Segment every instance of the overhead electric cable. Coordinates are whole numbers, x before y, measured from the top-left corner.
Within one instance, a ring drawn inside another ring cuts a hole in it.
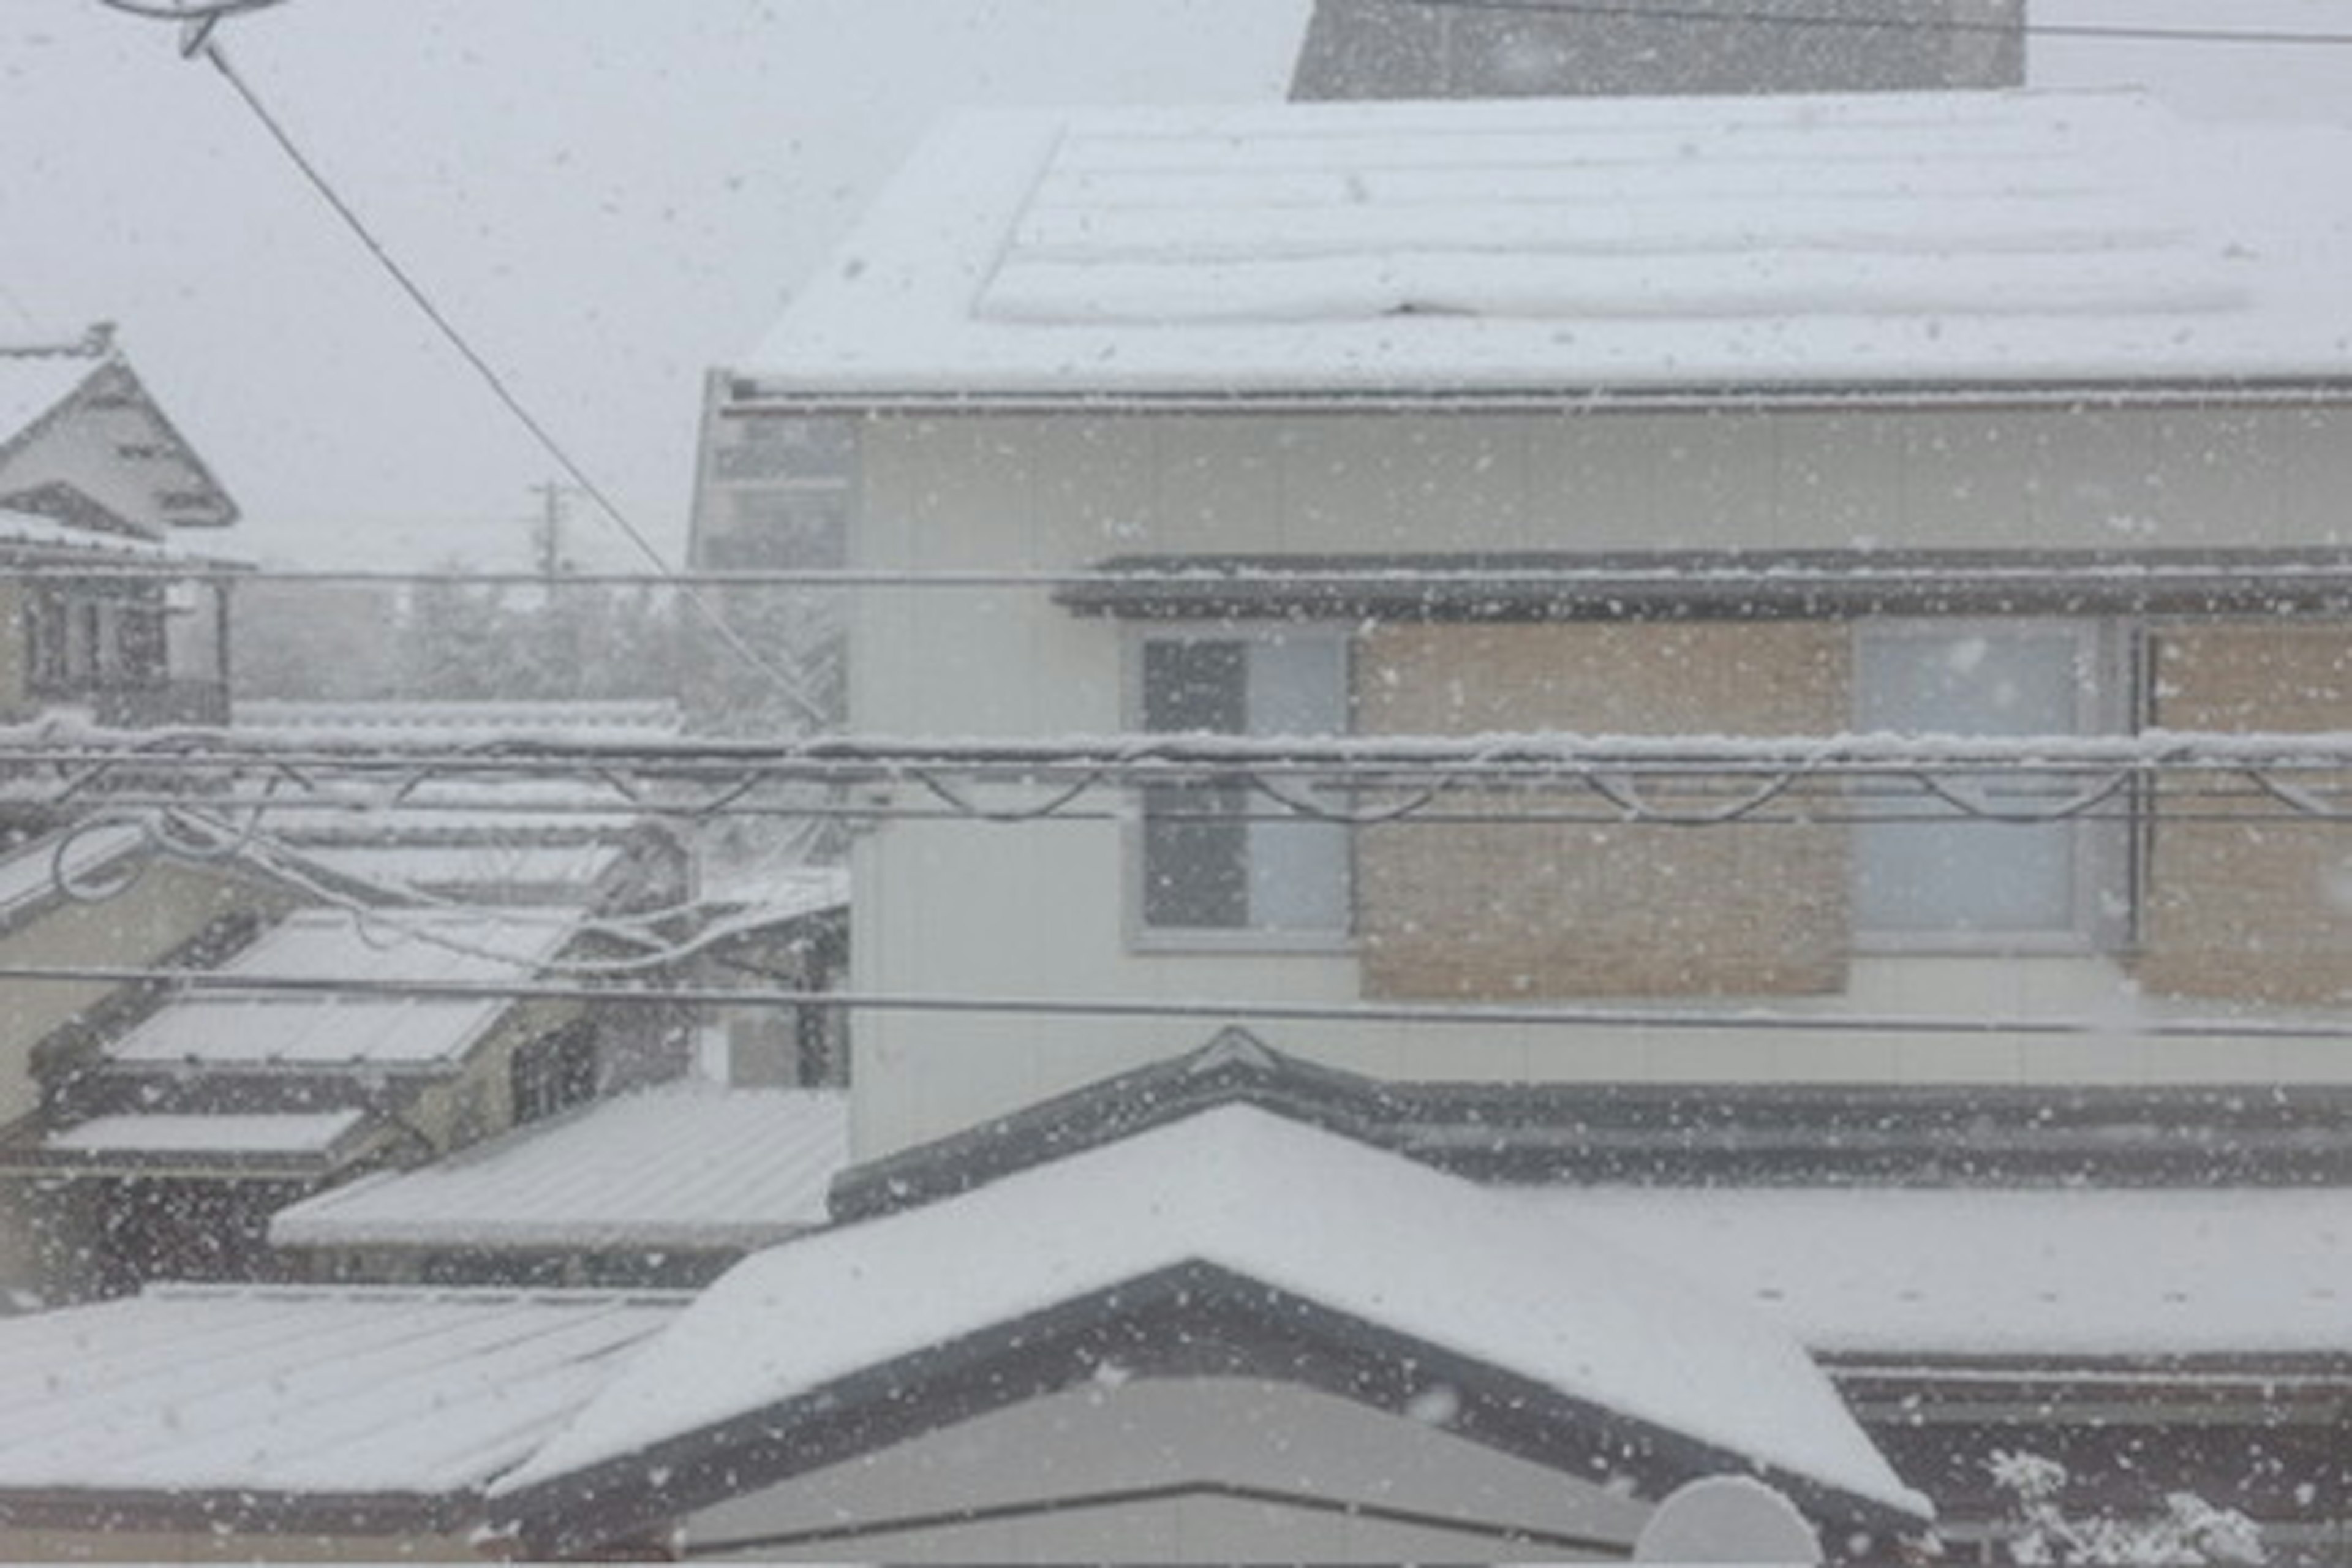
[[[1294,1022],[1381,1023],[1477,1027],[1563,1027],[1890,1033],[1976,1036],[2113,1036],[2117,1026],[2112,1016],[2018,1016],[1808,1012],[1739,1005],[1720,1008],[1299,1003],[1236,998],[1164,1000],[853,992],[542,981],[507,982],[393,980],[360,975],[256,975],[166,967],[0,964],[0,983],[146,984],[178,988],[184,994],[278,994],[461,1001],[564,1001],[635,1005],[782,1005],[847,1011],[1007,1015],[1043,1017],[1121,1017]],[[2147,1036],[2341,1040],[2341,1020],[2174,1017],[2133,1019],[2132,1032]]]
[[[1942,18],[1849,16],[1680,5],[1652,5],[1608,0],[1407,0],[1408,4],[1425,9],[1499,13],[1526,12],[1704,24],[1731,21],[1761,26],[1847,31],[1894,31],[2099,39],[2169,44],[2218,44],[2297,47],[2337,47],[2352,45],[2352,34],[2294,29],[2140,26],[2097,24],[2042,23]]]
[[[224,17],[280,0],[216,0],[190,8],[151,5],[142,0],[101,0],[114,9],[150,19],[177,21],[191,27],[189,52],[205,58],[225,79],[319,197],[359,241],[370,256],[506,408],[648,563],[665,579],[672,574],[668,562],[557,437],[535,414],[362,219],[231,62],[219,40],[206,35],[210,26]],[[804,718],[822,727],[833,723],[835,716],[789,675],[753,649],[717,610],[687,587],[685,596],[733,655],[776,687]]]

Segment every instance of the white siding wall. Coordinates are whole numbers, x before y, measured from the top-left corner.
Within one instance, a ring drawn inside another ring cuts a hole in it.
[[[866,490],[853,557],[869,568],[1061,568],[1125,553],[1845,547],[2095,548],[2336,544],[2352,533],[2352,413],[2070,413],[2022,411],[1871,415],[985,417],[878,420],[864,432]],[[1006,826],[894,822],[862,839],[856,854],[856,986],[890,993],[1355,1001],[1358,980],[1350,955],[1141,955],[1128,950],[1122,828],[1106,822]],[[1501,1031],[1299,1024],[1262,1030],[1278,1047],[1371,1071],[1422,1077],[2153,1080],[2352,1075],[2351,1053],[2287,1043],[2153,1040],[2129,1032],[2067,1039],[1934,1038],[1694,1030]],[[889,734],[1034,736],[1122,729],[1121,626],[1070,615],[1036,589],[865,593],[856,616],[852,708],[859,730]],[[884,1013],[857,1019],[859,1152],[874,1154],[1206,1038],[1213,1023]],[[1831,1008],[2075,1011],[2128,1002],[2117,977],[2094,961],[1872,961]]]

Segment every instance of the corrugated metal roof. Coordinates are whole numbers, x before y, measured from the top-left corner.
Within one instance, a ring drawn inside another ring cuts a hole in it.
[[[414,889],[575,889],[584,892],[620,861],[625,850],[612,843],[545,844],[494,842],[416,845],[317,844],[304,847],[302,857],[328,869],[362,881]]]
[[[272,1220],[271,1240],[285,1247],[709,1248],[757,1247],[824,1221],[826,1187],[849,1157],[846,1097],[828,1091],[735,1089],[689,1081],[596,1102],[558,1121],[521,1128],[423,1169],[367,1178],[290,1206]]]
[[[451,1061],[470,1047],[506,1006],[497,999],[440,999],[396,995],[403,984],[491,984],[530,976],[570,939],[577,929],[577,911],[517,909],[509,910],[307,910],[293,915],[220,968],[221,976],[350,985],[350,994],[244,994],[220,990],[182,998],[159,1010],[107,1047],[108,1060],[121,1065],[435,1067]]]
[[[607,1383],[639,1345],[675,1318],[683,1298],[640,1294],[166,1287],[130,1299],[0,1321],[0,1489],[67,1489],[145,1493],[211,1490],[435,1494],[479,1487],[527,1455]]]
[[[247,1113],[128,1113],[100,1116],[47,1134],[44,1148],[76,1154],[319,1155],[362,1123],[364,1112],[352,1110],[323,1112]]]

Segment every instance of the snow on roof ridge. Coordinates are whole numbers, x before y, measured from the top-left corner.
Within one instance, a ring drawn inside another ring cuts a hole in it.
[[[1762,1316],[1609,1245],[1564,1247],[1558,1232],[1530,1228],[1528,1210],[1476,1185],[1247,1105],[1223,1105],[925,1206],[800,1238],[749,1258],[710,1288],[630,1369],[495,1491],[511,1492],[792,1399],[871,1367],[1187,1262],[1204,1263],[1814,1481],[1909,1512],[1925,1507],[1886,1466],[1800,1345]],[[958,1279],[953,1293],[926,1288],[940,1277]]]
[[[101,321],[90,323],[77,339],[37,342],[0,342],[0,358],[79,358],[100,359],[112,356],[119,353],[115,341],[116,322]]]

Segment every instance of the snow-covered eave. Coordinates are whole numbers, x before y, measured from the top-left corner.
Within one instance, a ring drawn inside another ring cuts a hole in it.
[[[1114,386],[1000,384],[927,385],[914,380],[873,384],[750,374],[731,379],[725,417],[995,415],[1319,414],[1676,414],[1978,411],[2022,410],[2073,412],[2326,407],[2352,405],[2352,374],[2326,373],[2303,375],[2186,376],[2176,379],[2120,378],[1900,381],[1501,384],[1471,382],[1293,387],[1168,384]]]
[[[704,1252],[728,1255],[777,1245],[814,1229],[813,1222],[516,1221],[459,1215],[443,1221],[307,1218],[299,1225],[271,1225],[272,1246],[301,1250],[362,1249],[372,1252],[434,1252],[463,1247],[573,1252]]]
[[[1354,1315],[1205,1258],[1175,1262],[950,1341],[856,1370],[770,1404],[573,1470],[531,1475],[491,1484],[491,1530],[518,1536],[534,1554],[563,1552],[652,1526],[735,1496],[881,1449],[908,1436],[1084,1384],[1155,1339],[1244,1353],[1255,1335],[1294,1378],[1300,1338],[1317,1342],[1314,1363],[1337,1394],[1360,1399],[1409,1367],[1413,1377],[1454,1389],[1463,1403],[1449,1424],[1457,1434],[1496,1450],[1557,1465],[1565,1450],[1585,1455],[1584,1462],[1642,1471],[1643,1493],[1663,1495],[1685,1479],[1716,1473],[1754,1474],[1840,1531],[1895,1535],[1914,1534],[1930,1519],[1916,1494],[1874,1496],[1771,1464]],[[1136,1325],[1171,1312],[1182,1334],[1137,1336]]]

